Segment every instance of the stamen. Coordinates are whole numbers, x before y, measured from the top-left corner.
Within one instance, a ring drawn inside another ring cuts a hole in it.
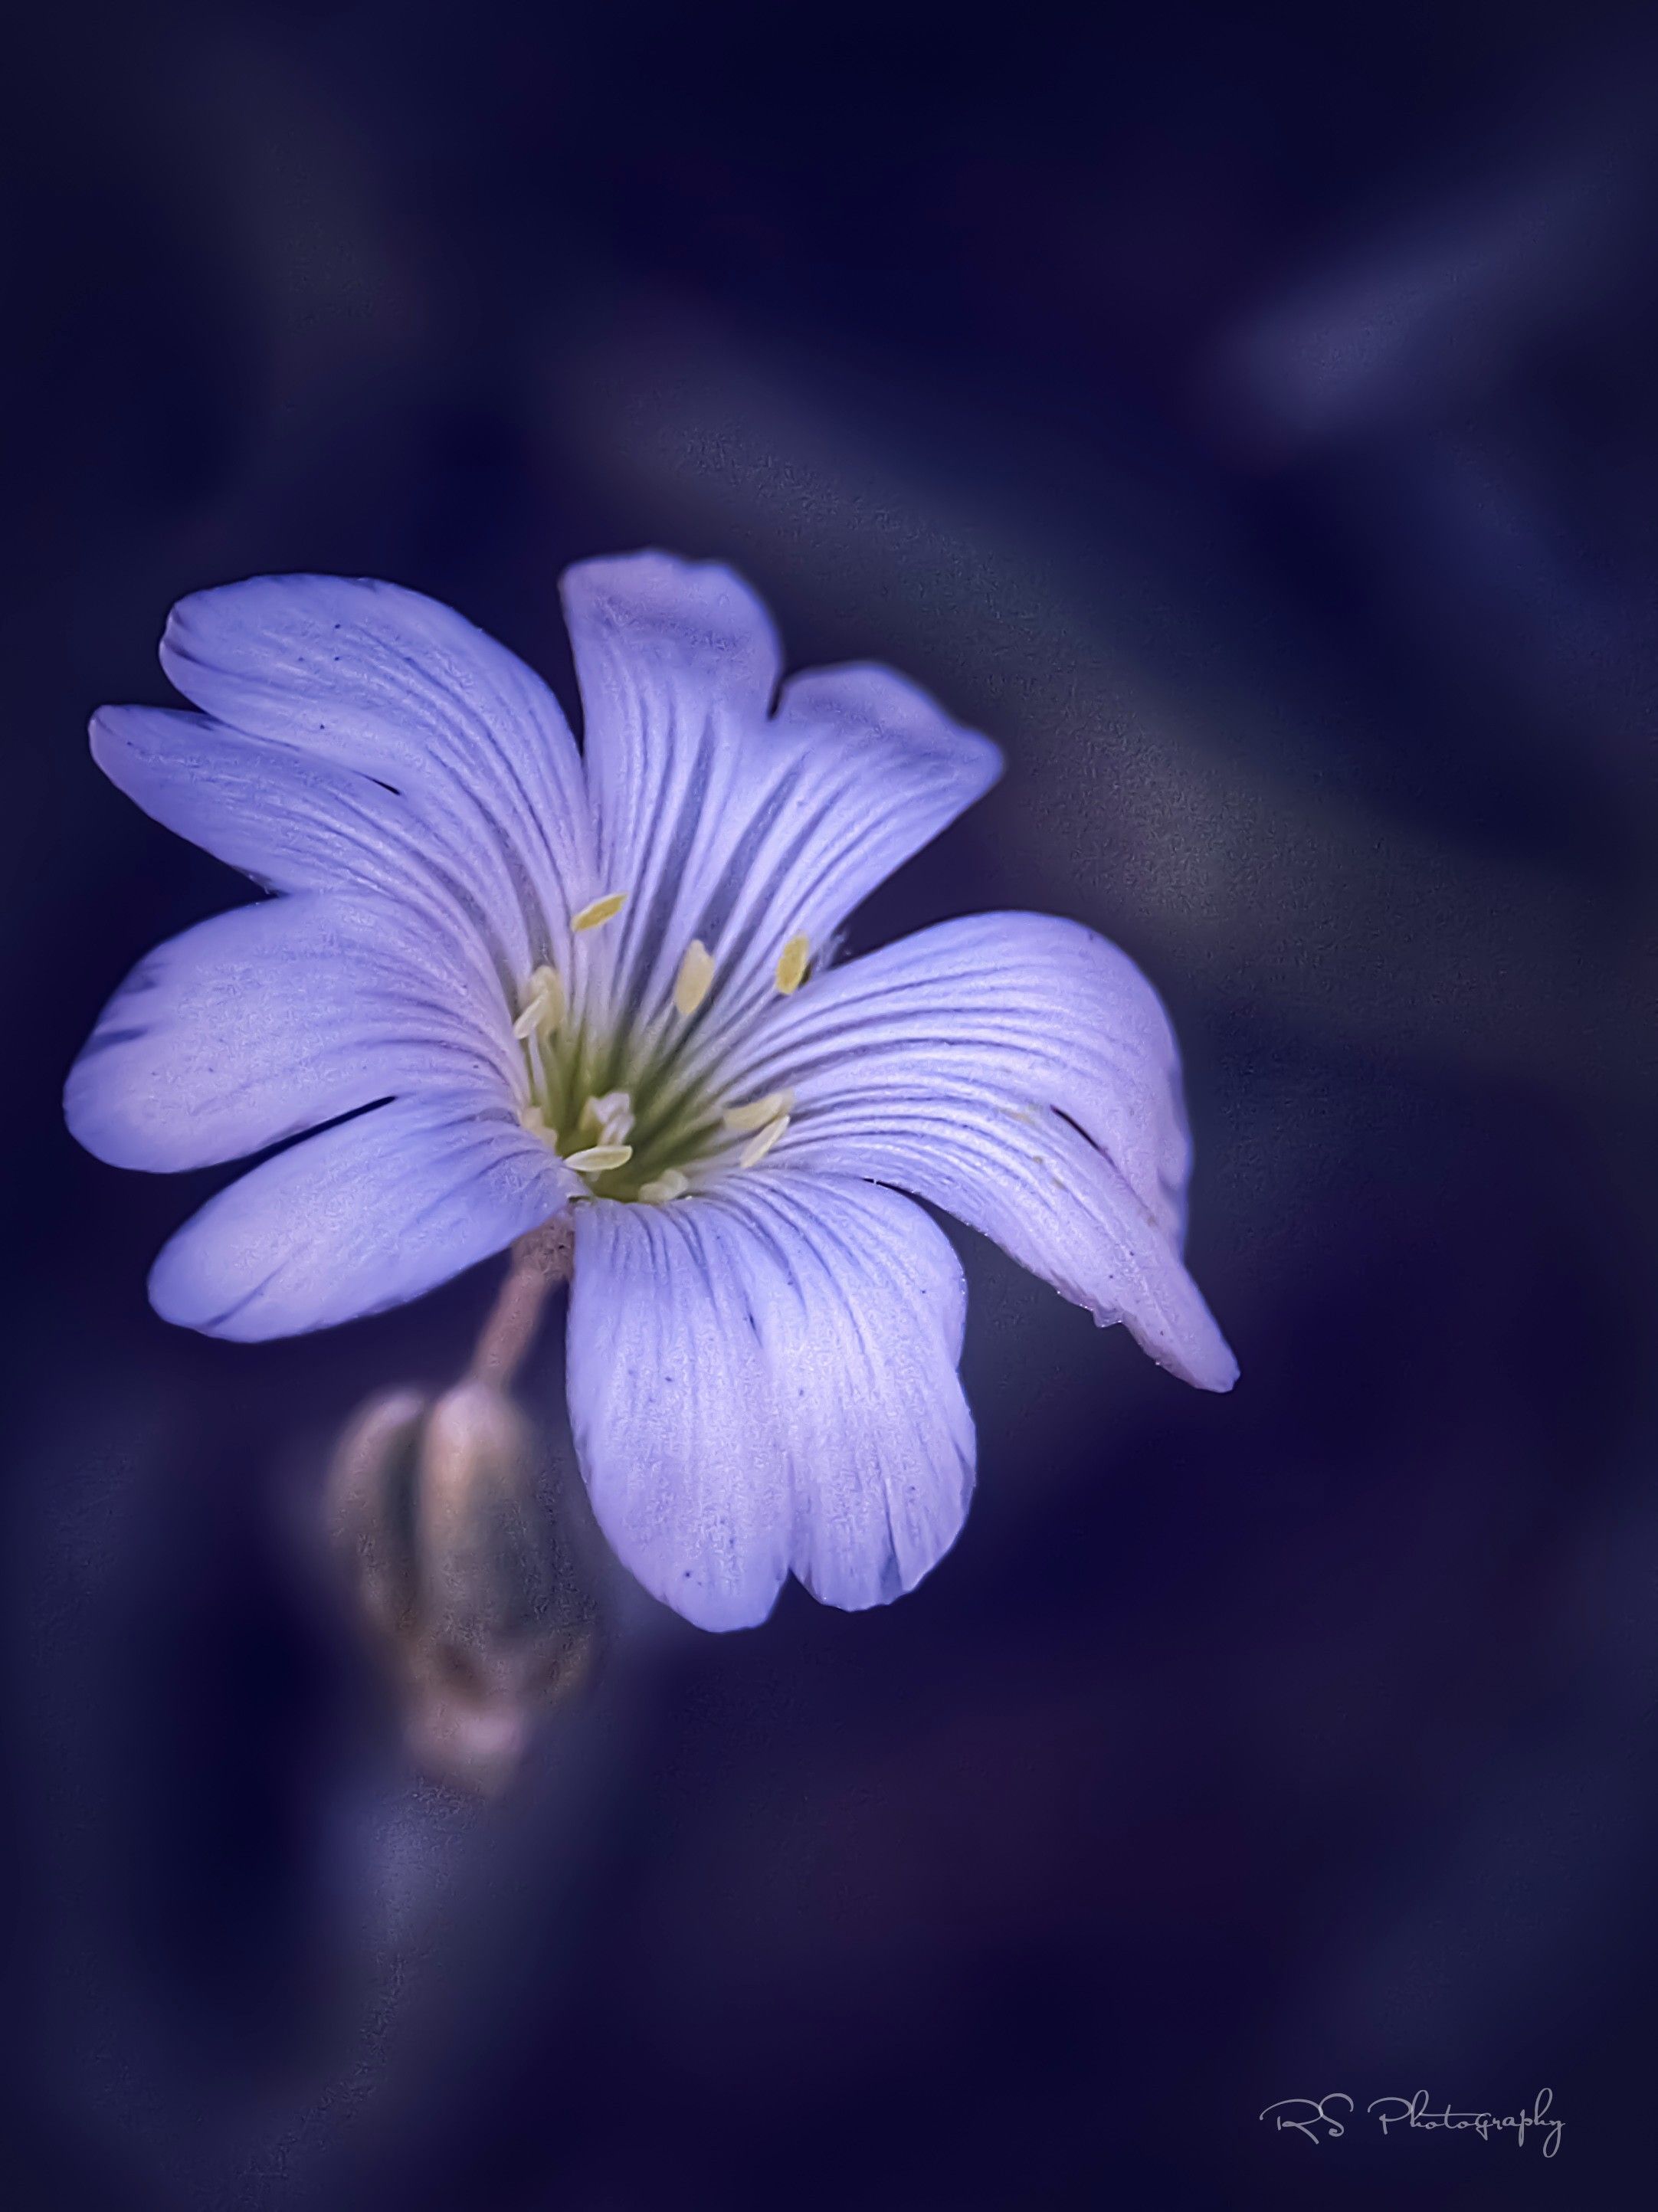
[[[727,1110],[723,1116],[726,1127],[735,1133],[756,1132],[779,1115],[787,1115],[794,1104],[794,1094],[791,1090],[782,1088],[748,1104]]]
[[[619,891],[600,896],[584,906],[570,917],[573,932],[581,933],[598,927],[618,914],[627,901],[628,892]]]
[[[513,1037],[524,1042],[538,1030],[551,1034],[560,1026],[568,1010],[567,994],[556,969],[544,965],[537,968],[531,975],[523,1009],[513,1026]]]
[[[580,1175],[596,1176],[624,1166],[632,1158],[632,1146],[625,1145],[599,1145],[574,1152],[566,1157],[566,1164]]]
[[[738,1165],[743,1169],[753,1168],[762,1160],[790,1126],[791,1116],[786,1113],[779,1115],[752,1138],[739,1157]]]
[[[684,1194],[689,1188],[689,1179],[680,1170],[670,1168],[661,1175],[640,1186],[638,1195],[641,1200],[655,1203],[669,1202]]]
[[[797,989],[805,978],[811,957],[811,940],[803,933],[796,933],[787,939],[778,959],[774,973],[775,987],[780,994],[790,995]]]
[[[674,1004],[680,1016],[687,1018],[696,1011],[707,996],[714,975],[714,962],[703,942],[694,939],[684,953],[674,988]]]
[[[594,1144],[615,1146],[624,1142],[631,1133],[635,1119],[630,1094],[622,1089],[588,1098],[584,1106],[578,1124],[578,1133],[590,1137]]]
[[[556,1146],[556,1132],[548,1125],[544,1109],[539,1104],[531,1103],[522,1109],[519,1116],[521,1126],[526,1133],[539,1138],[549,1144]]]

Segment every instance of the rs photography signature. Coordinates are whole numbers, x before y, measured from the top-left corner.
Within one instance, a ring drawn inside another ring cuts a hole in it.
[[[1429,2093],[1422,2089],[1411,2097],[1391,2096],[1373,2100],[1364,2110],[1377,2119],[1384,2136],[1395,2127],[1426,2130],[1473,2131],[1487,2140],[1509,2132],[1521,2146],[1530,2132],[1543,2135],[1542,2157],[1550,2159],[1558,2152],[1564,2123],[1549,2116],[1553,2100],[1552,2089],[1540,2089],[1530,2109],[1500,2117],[1486,2110],[1430,2110]],[[1340,2138],[1346,2133],[1346,2117],[1355,2112],[1355,2100],[1345,2093],[1329,2093],[1321,2099],[1297,2098],[1278,2100],[1260,2112],[1260,2120],[1274,2118],[1276,2130],[1294,2130],[1315,2144]]]

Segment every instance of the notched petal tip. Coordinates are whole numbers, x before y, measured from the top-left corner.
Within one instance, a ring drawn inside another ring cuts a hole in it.
[[[780,691],[777,718],[781,724],[820,724],[837,729],[843,737],[878,742],[895,749],[894,766],[947,772],[956,791],[958,807],[972,804],[998,781],[1006,765],[1001,748],[983,732],[955,720],[926,690],[883,663],[853,662],[805,670],[789,678]]]
[[[959,1261],[944,1233],[907,1200],[853,1178],[762,1173],[674,1214],[604,1204],[580,1209],[568,1337],[570,1407],[579,1457],[599,1522],[619,1559],[653,1595],[703,1629],[725,1632],[764,1620],[790,1571],[821,1601],[851,1611],[887,1602],[915,1585],[956,1540],[972,1489],[975,1437],[957,1371],[966,1292]]]
[[[683,1570],[677,1576],[665,1579],[660,1587],[649,1579],[641,1579],[649,1594],[695,1627],[710,1633],[728,1633],[760,1627],[772,1616],[786,1577],[781,1575],[768,1592],[742,1591],[703,1583],[689,1570]]]
[[[768,690],[774,682],[781,647],[769,611],[738,573],[719,562],[695,562],[659,549],[579,562],[562,573],[559,588],[574,641],[578,646],[600,630],[618,634],[622,638],[680,650],[693,659],[752,662]]]

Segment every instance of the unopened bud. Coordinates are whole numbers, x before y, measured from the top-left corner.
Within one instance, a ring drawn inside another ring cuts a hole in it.
[[[333,1488],[336,1535],[351,1561],[362,1610],[389,1644],[407,1699],[407,1731],[417,1757],[450,1778],[487,1789],[500,1786],[517,1764],[542,1709],[578,1686],[592,1659],[596,1611],[574,1541],[536,1494],[534,1435],[524,1413],[495,1385],[471,1377],[430,1402],[413,1392],[390,1394],[368,1402],[347,1430],[336,1459]]]
[[[331,1528],[336,1544],[349,1563],[362,1611],[373,1626],[388,1638],[404,1632],[415,1611],[416,1576],[413,1539],[416,1475],[422,1425],[430,1401],[417,1390],[400,1389],[379,1394],[367,1401],[348,1425],[337,1448],[330,1486]]]

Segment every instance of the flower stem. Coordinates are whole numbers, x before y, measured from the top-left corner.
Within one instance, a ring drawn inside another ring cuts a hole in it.
[[[471,1377],[503,1390],[509,1386],[533,1340],[550,1291],[570,1279],[574,1253],[573,1235],[568,1217],[559,1217],[521,1238],[513,1246],[511,1265],[477,1340],[469,1372]]]

